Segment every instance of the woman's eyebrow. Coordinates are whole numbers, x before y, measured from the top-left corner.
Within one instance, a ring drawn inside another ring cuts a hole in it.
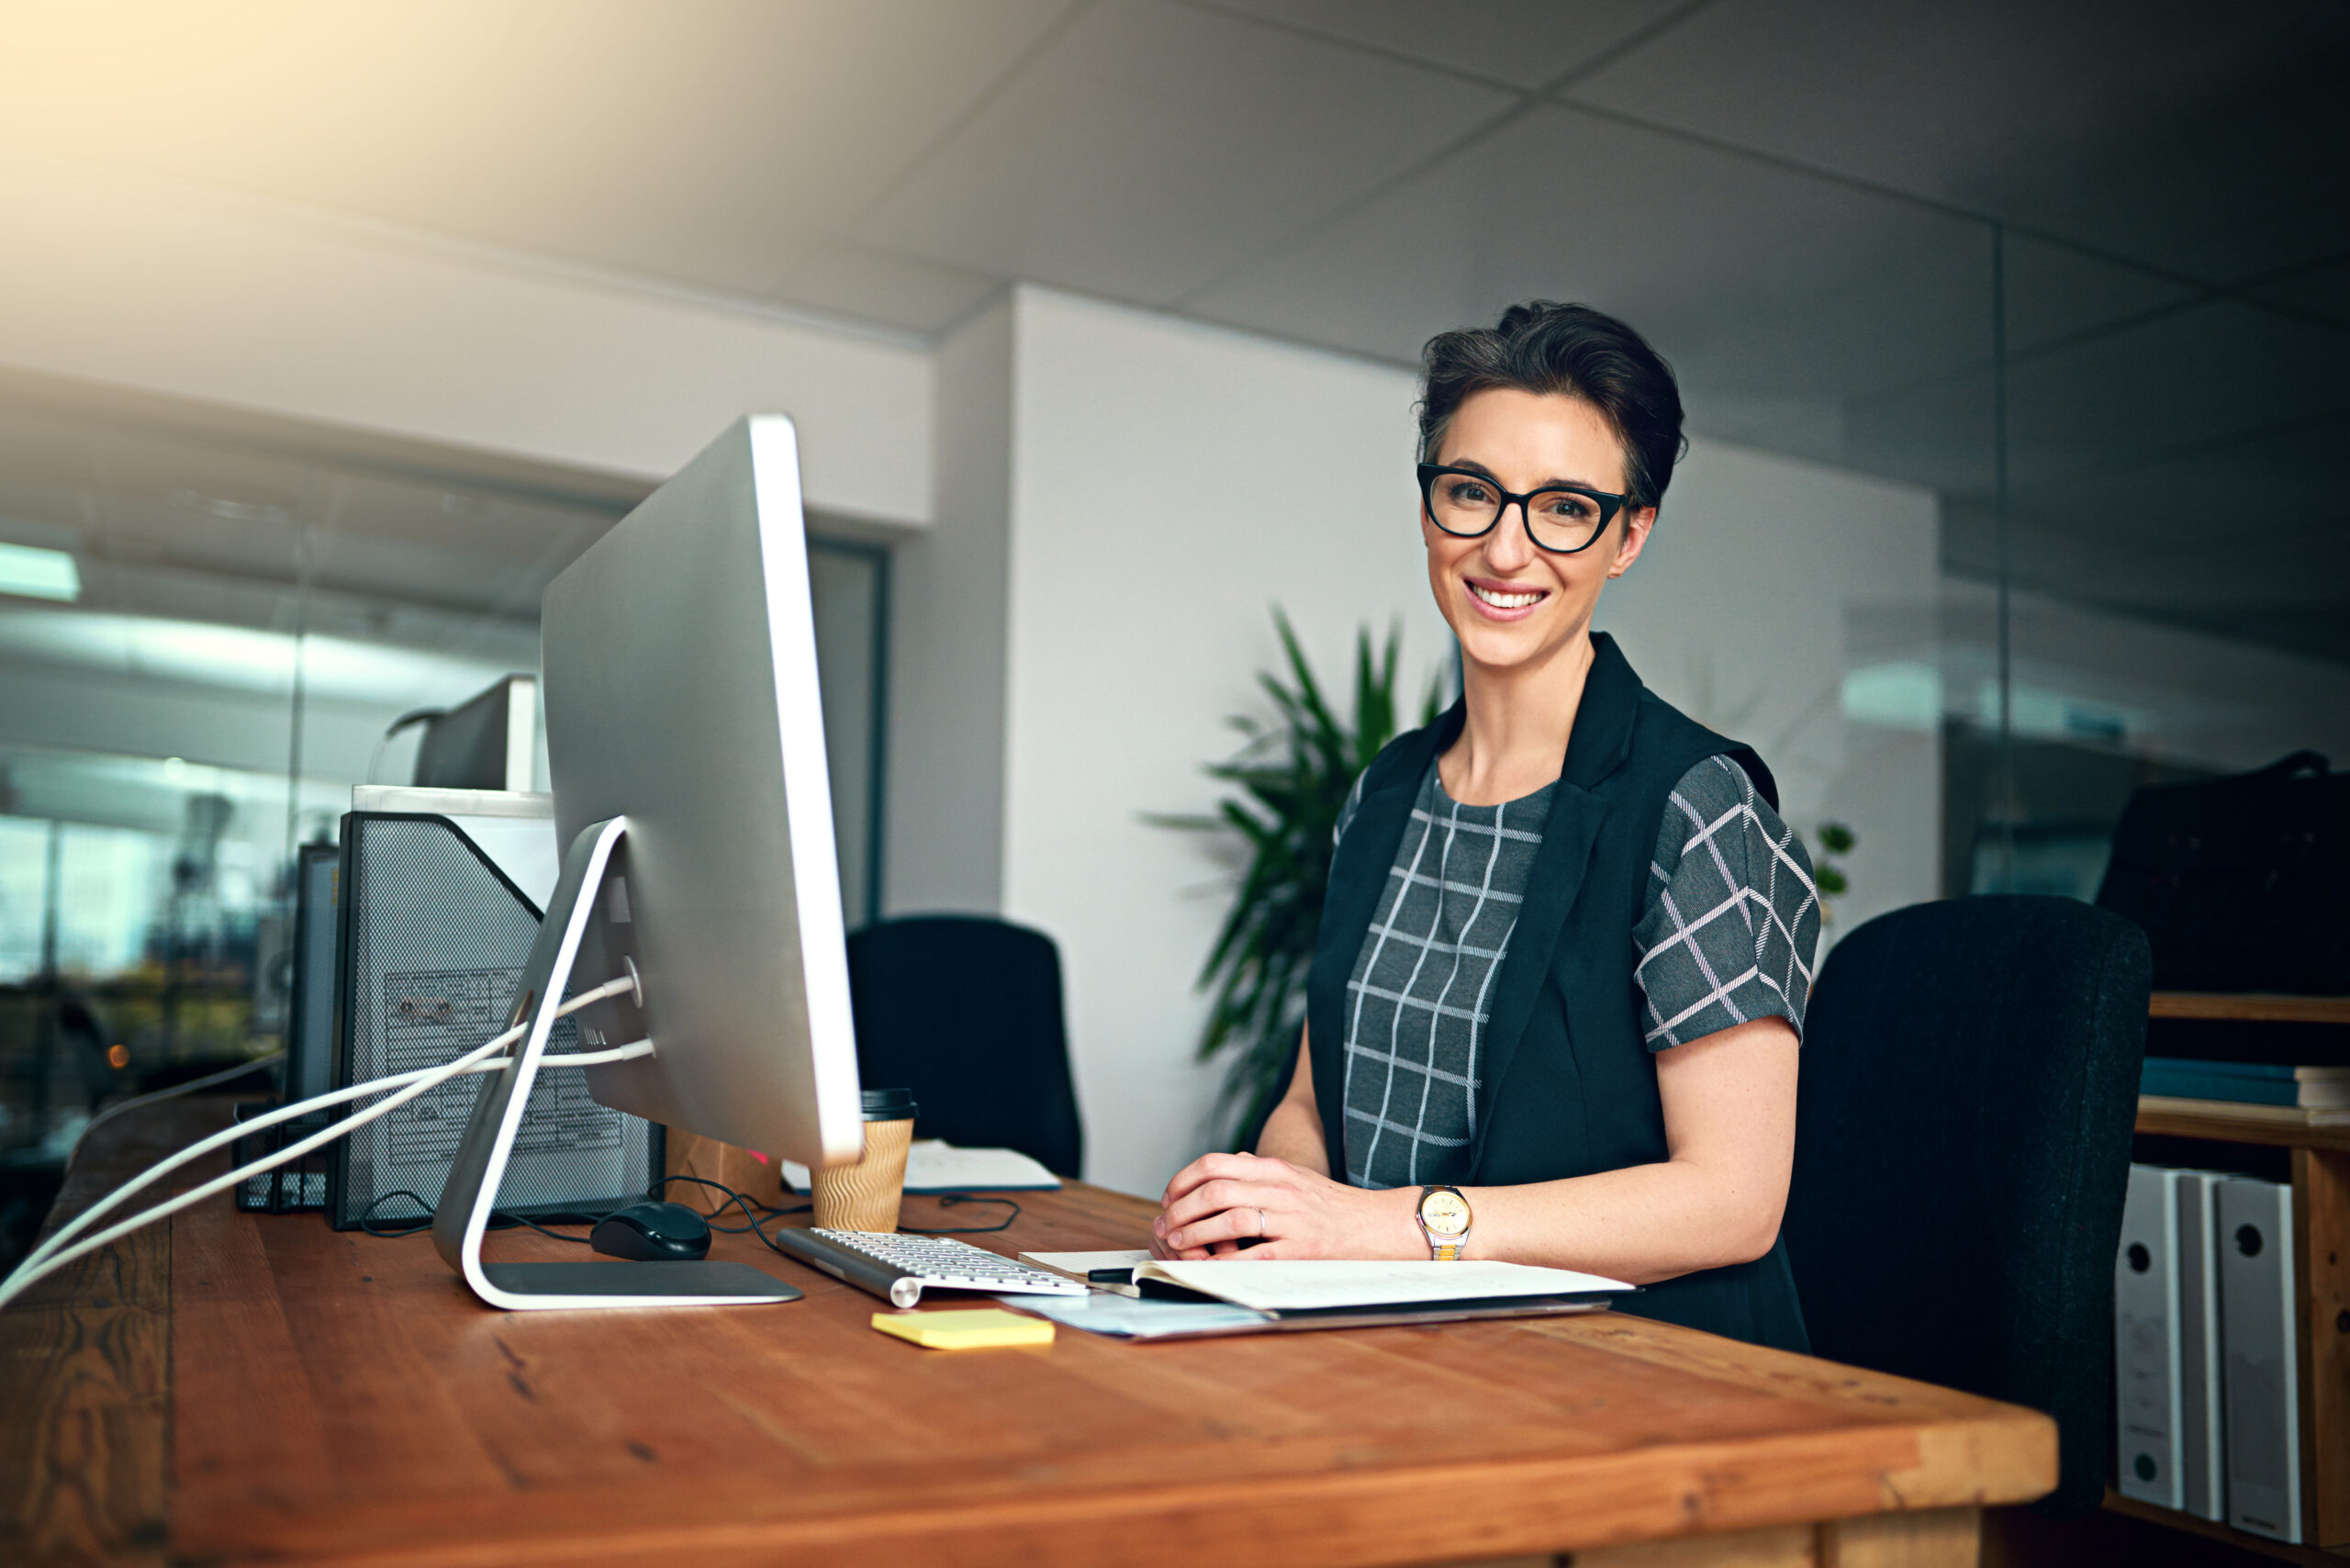
[[[1567,478],[1554,476],[1537,483],[1528,493],[1539,493],[1544,490],[1561,488],[1595,490],[1602,494],[1613,493],[1589,480]],[[1446,467],[1469,470],[1499,483],[1499,478],[1490,468],[1472,458],[1461,457],[1446,464]]]

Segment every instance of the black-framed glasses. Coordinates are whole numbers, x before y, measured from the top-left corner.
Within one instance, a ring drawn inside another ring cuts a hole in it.
[[[1477,537],[1491,531],[1512,504],[1518,505],[1529,538],[1541,549],[1557,554],[1576,554],[1595,543],[1631,498],[1580,487],[1550,487],[1521,495],[1505,491],[1490,476],[1469,469],[1422,463],[1417,471],[1427,513],[1440,530],[1459,537]]]

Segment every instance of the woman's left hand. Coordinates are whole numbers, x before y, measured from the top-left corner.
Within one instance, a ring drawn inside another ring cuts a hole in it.
[[[1278,1159],[1217,1152],[1192,1161],[1169,1182],[1153,1226],[1151,1250],[1157,1258],[1192,1260],[1237,1253],[1241,1240],[1263,1238],[1244,1252],[1251,1260],[1318,1259],[1415,1259],[1427,1256],[1427,1245],[1414,1217],[1416,1188],[1376,1192],[1352,1187]]]

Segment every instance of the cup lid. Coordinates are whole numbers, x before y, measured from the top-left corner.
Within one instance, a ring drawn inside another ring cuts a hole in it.
[[[862,1092],[863,1118],[867,1121],[890,1121],[910,1119],[917,1114],[917,1106],[911,1090],[906,1088],[867,1089]]]

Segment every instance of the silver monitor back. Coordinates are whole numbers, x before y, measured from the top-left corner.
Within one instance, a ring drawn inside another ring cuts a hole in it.
[[[585,990],[619,971],[623,953],[640,968],[653,1057],[586,1070],[593,1096],[607,1106],[813,1167],[854,1162],[861,1156],[863,1129],[793,424],[778,415],[739,421],[613,528],[547,588],[542,610],[543,700],[558,834],[566,846],[590,823],[626,817],[621,882],[599,900],[572,991]],[[606,1002],[579,1015],[588,1040]]]

